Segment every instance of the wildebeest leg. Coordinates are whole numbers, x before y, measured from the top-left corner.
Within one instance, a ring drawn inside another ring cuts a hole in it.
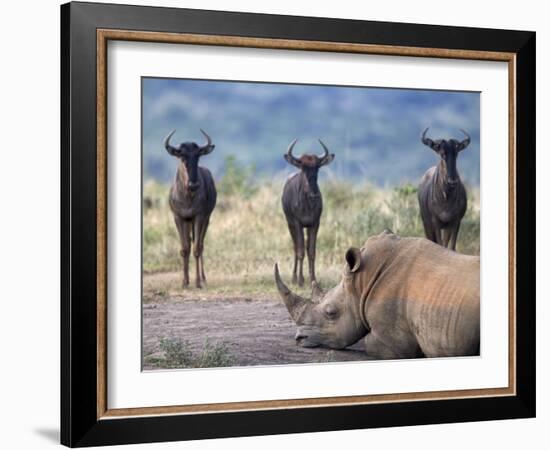
[[[205,285],[206,283],[206,279],[205,275],[203,257],[203,253],[201,253],[200,258],[201,276],[202,281]],[[204,246],[203,247],[204,249]]]
[[[304,282],[303,271],[303,261],[305,253],[304,235],[303,228],[298,222],[293,221],[288,223],[289,229],[293,239],[295,255],[295,261],[292,281],[295,283],[297,282],[299,286],[303,286]]]
[[[296,254],[298,269],[298,286],[304,286],[303,267],[303,262],[305,254],[304,232],[302,226],[298,226],[296,232],[297,230],[296,237],[296,244],[297,250]]]
[[[433,242],[437,242],[437,239],[435,230],[433,226],[434,225],[428,224],[430,223],[425,223],[424,226],[426,238]]]
[[[458,220],[456,224],[454,226],[451,234],[450,245],[449,247],[453,250],[455,251],[456,249],[456,244],[460,226],[460,220]]]
[[[430,218],[425,217],[421,210],[421,218],[426,238],[431,241],[436,242],[436,239],[433,225],[430,219]]]
[[[442,245],[442,230],[440,224],[434,221],[432,224],[434,235],[435,239],[434,240],[437,244]]]
[[[307,228],[307,245],[306,243],[307,250],[309,270],[310,282],[316,281],[315,272],[316,243],[317,235],[319,227],[319,223],[316,226]]]
[[[203,235],[203,229],[205,226],[205,222],[206,218],[203,216],[196,216],[193,223],[194,229],[194,234],[193,253],[195,258],[196,272],[196,288],[202,288],[201,279],[201,271],[200,262],[203,250],[203,243],[202,239]]]
[[[183,219],[175,215],[175,221],[178,232],[180,239],[181,249],[180,253],[182,257],[183,263],[183,276],[182,287],[187,287],[189,284],[189,259],[191,244],[190,240],[191,226],[191,222]]]
[[[204,283],[206,283],[206,279],[205,275],[203,258],[204,242],[205,236],[208,228],[209,222],[209,218],[208,216],[205,220],[204,226],[202,228],[201,239],[200,237],[202,252],[201,250],[200,258],[200,262],[201,278]]]
[[[292,240],[293,244],[294,256],[294,265],[293,270],[292,283],[296,284],[297,282],[298,255],[298,249],[297,240],[298,230],[299,224],[293,221],[287,220],[288,227]]]
[[[446,228],[442,228],[441,231],[441,244],[442,246],[447,248],[453,232],[453,228],[452,227],[448,227]]]

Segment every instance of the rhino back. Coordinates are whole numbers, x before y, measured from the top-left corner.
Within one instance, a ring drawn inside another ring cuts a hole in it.
[[[410,339],[414,337],[425,356],[454,356],[479,354],[480,293],[479,270],[479,257],[457,254],[426,239],[401,239],[394,247],[390,260],[383,266],[367,297],[364,313],[373,331],[376,327],[394,328],[391,332],[402,335],[402,339]]]

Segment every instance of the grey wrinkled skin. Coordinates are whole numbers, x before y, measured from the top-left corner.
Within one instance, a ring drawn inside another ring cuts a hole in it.
[[[320,156],[312,154],[305,154],[299,157],[292,156],[292,149],[298,140],[294,140],[290,145],[284,157],[287,162],[301,170],[289,177],[284,186],[282,197],[282,206],[293,243],[295,257],[292,282],[303,286],[304,282],[303,271],[303,260],[307,248],[310,281],[315,281],[315,264],[316,242],[323,206],[321,193],[318,186],[317,180],[319,168],[332,162],[335,155],[330,153],[323,142],[319,141],[324,150],[324,154]],[[304,228],[307,234],[307,240],[304,240]]]
[[[203,258],[204,241],[209,223],[210,216],[216,205],[217,194],[214,181],[210,171],[206,168],[198,166],[199,158],[213,151],[214,147],[209,136],[202,129],[201,131],[207,139],[207,145],[201,146],[193,142],[185,142],[176,147],[170,146],[170,139],[175,130],[166,137],[164,144],[167,151],[171,156],[177,157],[180,161],[178,165],[175,178],[169,192],[169,204],[172,211],[180,240],[183,265],[183,287],[187,287],[189,283],[189,259],[192,248],[196,264],[196,285],[199,289],[206,281]]]
[[[420,183],[418,191],[418,198],[421,216],[426,236],[428,239],[441,245],[455,250],[460,224],[467,207],[467,197],[465,188],[460,179],[456,164],[458,153],[467,147],[471,141],[469,135],[463,131],[467,138],[461,141],[453,139],[446,140],[440,139],[435,141],[426,137],[427,129],[422,134],[422,142],[436,152],[440,157],[439,164],[430,168],[424,175]]]
[[[365,350],[369,356],[380,359],[479,355],[480,337],[480,306],[479,257],[459,254],[422,238],[401,238],[387,230],[380,235],[369,238],[361,249],[351,247],[345,254],[345,264],[341,282],[324,294],[314,281],[312,299],[306,299],[292,292],[281,280],[278,265],[275,265],[275,281],[280,295],[297,327],[295,338],[297,344],[307,347],[319,346],[342,349],[364,338]]]

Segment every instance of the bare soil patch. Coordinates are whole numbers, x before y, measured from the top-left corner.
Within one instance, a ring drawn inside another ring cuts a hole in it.
[[[143,307],[143,369],[150,370],[162,368],[158,361],[164,356],[159,341],[163,339],[182,340],[194,352],[200,352],[207,340],[224,344],[236,366],[263,365],[273,365],[368,360],[362,341],[345,350],[335,350],[320,348],[307,349],[296,345],[294,338],[296,327],[281,301],[271,296],[221,296],[193,289],[176,294],[172,292],[145,292]]]

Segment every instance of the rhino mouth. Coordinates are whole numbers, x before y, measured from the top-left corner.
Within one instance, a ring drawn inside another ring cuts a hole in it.
[[[302,338],[296,339],[296,345],[305,348],[315,348],[320,346],[320,344],[313,342],[307,339],[307,336]]]
[[[299,346],[306,348],[311,348],[318,347],[321,345],[315,340],[314,340],[308,335],[298,330],[295,336],[296,345]]]

